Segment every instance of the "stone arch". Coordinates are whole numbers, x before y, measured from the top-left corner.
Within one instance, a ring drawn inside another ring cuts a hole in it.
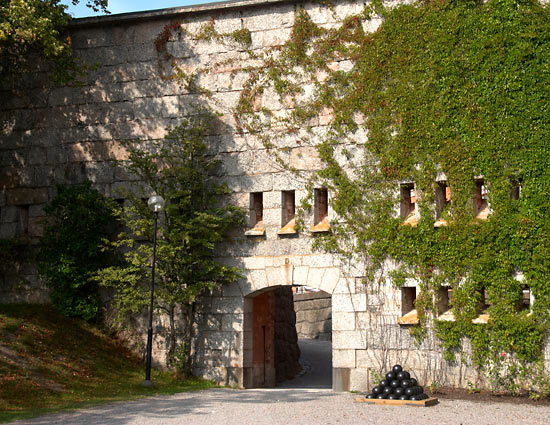
[[[309,255],[286,257],[266,257],[262,259],[255,258],[255,263],[250,265],[246,271],[246,281],[242,283],[241,290],[244,297],[250,296],[251,294],[279,286],[307,286],[311,288],[318,289],[332,295],[342,277],[340,268],[334,264],[334,260],[332,256],[328,254],[313,254]]]

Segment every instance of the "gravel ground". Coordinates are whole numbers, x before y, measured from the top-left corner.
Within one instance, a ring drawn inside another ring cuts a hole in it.
[[[304,372],[300,377],[282,384],[277,388],[243,390],[215,389],[193,393],[183,393],[171,396],[161,396],[129,402],[116,403],[68,413],[45,416],[31,420],[15,422],[20,425],[145,425],[276,425],[280,424],[313,425],[374,425],[378,424],[413,425],[499,425],[503,424],[518,425],[550,425],[550,405],[536,405],[496,402],[482,402],[445,399],[433,407],[389,406],[376,406],[353,401],[359,394],[337,393],[331,392],[331,342],[300,340]]]
[[[320,424],[371,425],[377,424],[422,425],[434,424],[438,425],[457,424],[472,425],[521,424],[542,425],[550,423],[550,406],[538,406],[502,403],[479,403],[461,400],[442,400],[434,407],[377,406],[353,402],[357,395],[346,393],[335,393],[329,390],[311,389],[282,389],[248,390],[213,389],[194,393],[185,393],[101,406],[89,409],[37,418],[32,420],[14,422],[19,425],[94,425],[98,424],[135,425],[151,424],[160,425],[209,425],[218,424],[237,425]]]

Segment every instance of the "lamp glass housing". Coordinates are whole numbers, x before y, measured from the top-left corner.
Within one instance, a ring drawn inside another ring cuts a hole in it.
[[[149,208],[154,212],[161,212],[165,205],[165,200],[159,195],[154,195],[149,198],[147,203]]]

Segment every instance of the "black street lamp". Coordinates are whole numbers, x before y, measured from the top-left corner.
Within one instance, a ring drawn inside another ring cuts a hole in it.
[[[151,375],[152,347],[152,326],[153,314],[154,292],[155,272],[156,250],[157,222],[159,212],[163,209],[165,202],[161,196],[155,195],[148,198],[148,206],[153,211],[154,219],[153,247],[152,268],[151,297],[150,301],[149,320],[147,347],[146,370],[146,375],[145,379],[142,383],[143,386],[152,386]]]

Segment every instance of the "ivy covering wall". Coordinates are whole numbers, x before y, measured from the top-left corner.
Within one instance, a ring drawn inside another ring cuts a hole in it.
[[[526,378],[534,385],[541,384],[542,349],[550,322],[549,245],[550,167],[549,110],[550,16],[548,9],[532,1],[494,0],[485,3],[478,1],[434,1],[388,9],[376,4],[357,15],[348,17],[340,27],[328,30],[314,25],[306,12],[299,9],[290,41],[257,73],[266,77],[281,96],[296,99],[296,109],[282,121],[288,135],[324,113],[333,116],[330,128],[318,150],[327,167],[316,176],[335,194],[332,205],[341,220],[322,244],[328,250],[366,260],[367,285],[375,285],[382,276],[400,287],[410,278],[420,283],[416,303],[420,324],[412,329],[420,338],[432,318],[449,360],[453,361],[466,336],[473,347],[473,362],[485,372],[494,386],[514,389]],[[416,226],[405,225],[397,212],[401,182],[414,182],[419,218]],[[453,288],[452,309],[455,321],[438,321],[437,303],[441,288]],[[450,188],[450,201],[442,213],[446,225],[436,227],[438,177]],[[477,180],[482,179],[489,215],[482,220],[475,217]],[[247,118],[248,129],[259,134],[267,129],[261,112]],[[382,25],[372,34],[363,29],[373,17],[383,17]],[[301,88],[306,80],[315,82],[314,96],[305,97]],[[253,99],[266,85],[250,84],[248,99]],[[358,142],[360,155],[342,148],[343,142]],[[534,304],[521,308],[524,291],[532,293]],[[251,111],[246,93],[240,104],[242,117]],[[488,324],[472,323],[482,313],[489,314]],[[353,173],[345,169],[355,163]],[[366,143],[358,136],[367,133]],[[340,69],[349,60],[348,70]]]
[[[542,350],[550,325],[550,142],[550,9],[533,0],[458,1],[442,0],[386,7],[376,1],[336,26],[317,26],[305,10],[297,7],[293,31],[287,43],[264,54],[249,51],[250,57],[262,64],[245,69],[251,74],[234,114],[240,131],[256,134],[283,164],[289,136],[301,145],[315,144],[326,167],[311,179],[311,188],[325,185],[333,195],[331,203],[339,218],[331,223],[331,234],[315,240],[318,247],[366,263],[366,285],[377,285],[388,279],[397,287],[416,280],[420,290],[415,301],[419,324],[410,328],[420,339],[432,324],[451,363],[467,338],[472,348],[472,360],[496,388],[516,389],[527,385],[538,391],[549,391],[550,385],[544,375]],[[413,184],[418,220],[407,226],[399,212],[402,183]],[[291,113],[278,115],[256,100],[267,90],[273,90]],[[452,289],[452,321],[437,320],[442,287]],[[236,41],[235,34],[217,34],[211,22],[193,38]],[[176,25],[160,35],[156,46],[162,58],[171,31],[182,31]],[[320,117],[331,118],[327,133],[320,134],[311,124]],[[251,39],[242,29],[239,39],[245,51]],[[182,75],[174,59],[175,74],[190,82],[193,75]],[[488,314],[487,323],[473,323],[483,313]],[[524,293],[531,295],[532,304],[524,304]],[[485,215],[475,217],[483,202]],[[436,199],[443,186],[445,200]]]

